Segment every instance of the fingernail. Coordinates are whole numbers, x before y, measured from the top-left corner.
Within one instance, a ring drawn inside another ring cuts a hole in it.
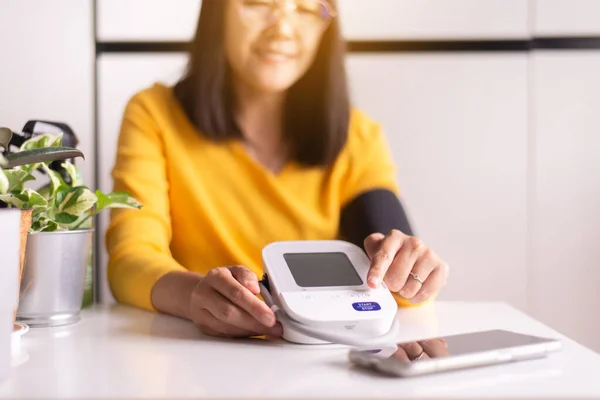
[[[255,294],[259,293],[260,291],[260,289],[257,283],[252,281],[247,281],[249,282],[244,282],[243,285],[244,286],[249,290]]]
[[[399,292],[400,295],[406,298],[408,294],[407,290],[405,289],[401,289]]]
[[[377,277],[370,277],[368,280],[369,283],[375,288],[379,287],[380,281]]]

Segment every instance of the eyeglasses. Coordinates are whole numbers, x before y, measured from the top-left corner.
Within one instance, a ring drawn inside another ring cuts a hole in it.
[[[243,18],[247,24],[254,26],[259,26],[264,28],[274,25],[284,14],[298,29],[308,29],[315,28],[325,30],[329,25],[331,21],[337,14],[330,2],[325,0],[238,0],[240,4],[240,10]]]

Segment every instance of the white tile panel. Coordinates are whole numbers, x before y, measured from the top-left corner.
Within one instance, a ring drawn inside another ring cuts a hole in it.
[[[99,169],[98,173],[99,181],[99,188],[104,191],[112,190],[111,170],[113,168],[119,131],[125,106],[132,95],[158,81],[169,84],[175,83],[179,78],[184,70],[187,59],[184,54],[154,54],[150,55],[102,55],[98,61],[98,101]],[[99,219],[98,231],[102,241],[99,249],[100,293],[102,302],[111,302],[112,298],[105,278],[107,258],[104,242],[104,237],[109,217],[107,213]]]
[[[533,13],[533,33],[537,36],[587,36],[591,35],[600,36],[600,1],[596,0],[534,0]]]
[[[97,38],[101,41],[184,41],[192,38],[195,30],[201,4],[201,0],[97,0]]]
[[[538,52],[533,58],[535,106],[532,113],[535,149],[534,216],[532,229],[534,233],[531,300],[533,315],[578,340],[600,351],[600,312],[600,292],[597,287],[600,280],[600,155],[600,120],[598,111],[600,107],[600,51],[564,52]]]
[[[409,213],[418,235],[451,264],[451,278],[441,298],[459,300],[502,300],[521,308],[526,307],[527,267],[527,237],[527,56],[523,54],[489,55],[485,54],[432,54],[428,55],[375,55],[353,56],[349,62],[351,80],[357,104],[382,123],[391,145],[399,170],[398,177]]]
[[[341,0],[339,4],[342,25],[345,37],[354,40],[443,39],[527,38],[528,34],[528,2],[524,0],[458,0],[446,1],[424,0]],[[98,40],[105,41],[182,41],[191,39],[194,33],[202,0],[97,0],[98,8]]]
[[[41,119],[65,122],[71,126],[80,140],[80,149],[86,154],[86,162],[77,161],[86,183],[93,187],[94,169],[94,118],[94,66],[93,9],[91,0],[57,0],[50,2],[40,2],[36,0],[21,0],[17,1],[2,1],[0,8],[0,48],[2,52],[0,67],[0,124],[19,131],[29,119]]]

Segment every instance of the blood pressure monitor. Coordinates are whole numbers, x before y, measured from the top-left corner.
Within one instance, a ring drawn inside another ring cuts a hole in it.
[[[397,303],[388,289],[383,285],[375,290],[367,285],[367,274],[371,264],[364,251],[359,247],[349,242],[333,240],[331,241],[297,241],[277,242],[267,245],[262,252],[265,276],[261,284],[261,292],[266,303],[274,309],[283,327],[285,339],[291,342],[309,344],[325,343],[360,344],[367,345],[375,339],[389,334],[394,325],[397,308]]]

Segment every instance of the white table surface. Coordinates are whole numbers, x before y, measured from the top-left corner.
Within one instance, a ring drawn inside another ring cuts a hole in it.
[[[13,367],[11,378],[0,385],[0,398],[233,398],[381,398],[450,397],[455,398],[600,397],[600,356],[503,303],[438,302],[424,307],[400,310],[398,317],[403,328],[399,340],[414,340],[432,336],[498,328],[563,339],[563,350],[544,359],[408,379],[391,378],[375,375],[351,366],[347,360],[347,349],[295,345],[283,342],[268,342],[260,339],[236,340],[215,339],[202,336],[191,323],[164,315],[160,315],[122,306],[101,306],[83,311],[81,322],[68,327],[31,329],[22,340],[23,362]]]

